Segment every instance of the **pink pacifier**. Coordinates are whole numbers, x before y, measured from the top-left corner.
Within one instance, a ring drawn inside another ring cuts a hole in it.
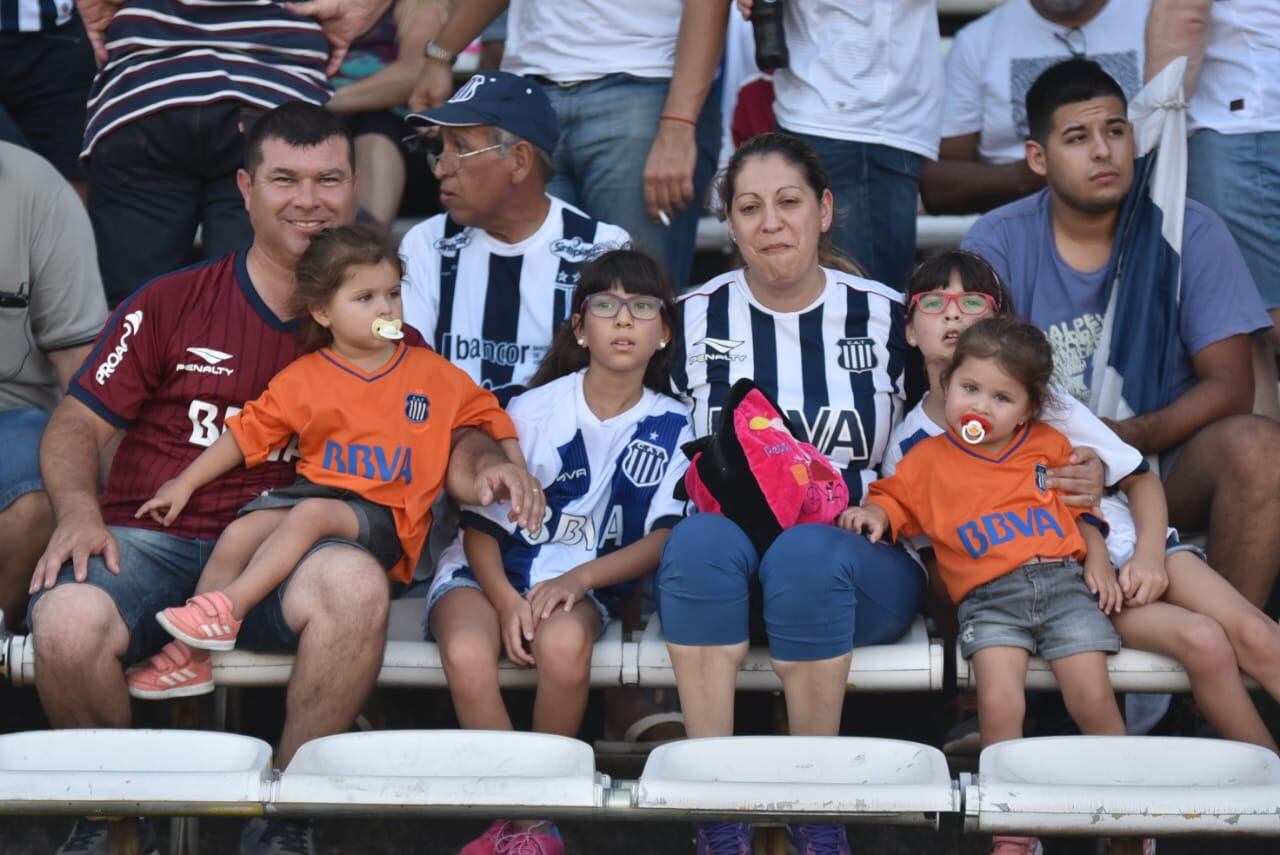
[[[961,418],[961,428],[960,433],[963,440],[970,444],[982,443],[991,427],[990,423],[984,418],[972,413],[966,413]]]

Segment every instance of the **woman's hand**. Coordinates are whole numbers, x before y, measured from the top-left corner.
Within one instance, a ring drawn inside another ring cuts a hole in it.
[[[839,527],[865,536],[870,543],[877,543],[885,533],[888,527],[888,519],[884,511],[876,505],[870,505],[863,507],[851,507],[842,512],[836,522]]]
[[[518,664],[533,666],[535,661],[531,651],[535,624],[529,602],[513,591],[499,608],[500,623],[504,650],[509,659]]]
[[[1091,448],[1083,447],[1072,450],[1068,465],[1049,469],[1047,486],[1060,494],[1065,504],[1069,506],[1095,508],[1105,492],[1104,475],[1104,466],[1096,451]]]
[[[589,589],[575,569],[556,578],[538,583],[525,595],[530,605],[535,625],[548,618],[556,607],[562,603],[564,612],[570,612],[576,604],[585,598]]]

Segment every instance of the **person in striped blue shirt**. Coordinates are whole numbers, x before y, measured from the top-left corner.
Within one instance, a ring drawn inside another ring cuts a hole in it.
[[[694,432],[701,437],[716,429],[722,404],[736,380],[749,376],[780,404],[801,440],[811,443],[842,471],[853,504],[860,504],[904,408],[903,378],[906,353],[901,293],[859,275],[858,267],[833,249],[829,235],[837,208],[821,163],[804,141],[771,132],[749,140],[732,155],[719,190],[724,214],[745,266],[714,279],[684,297],[672,375],[674,389],[694,402]],[[783,683],[793,734],[834,735],[839,725],[851,652],[854,646],[891,642],[904,634],[919,612],[924,592],[924,575],[904,550],[826,525],[799,525],[785,532],[760,556],[744,531],[724,516],[703,513],[684,519],[672,532],[658,572],[658,602],[689,737],[728,735],[733,731],[733,696],[738,667],[747,653],[749,609],[753,588],[763,592],[763,616],[774,666]],[[702,823],[698,829],[698,853],[750,853],[750,827],[739,823]],[[794,847],[811,855],[849,852],[841,825],[797,825],[790,829]]]
[[[87,94],[95,73],[93,53],[72,0],[6,0],[0,3],[0,140],[30,148],[52,163],[84,200],[86,193],[85,174],[78,157]]]

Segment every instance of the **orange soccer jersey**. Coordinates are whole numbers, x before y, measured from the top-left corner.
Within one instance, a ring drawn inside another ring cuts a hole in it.
[[[431,507],[443,484],[454,429],[466,426],[480,427],[496,440],[516,437],[514,426],[493,395],[475,384],[468,375],[430,350],[400,344],[390,362],[373,374],[362,371],[327,348],[302,356],[272,378],[265,392],[226,422],[250,467],[262,463],[273,449],[281,447],[296,433],[301,458],[297,473],[314,483],[353,491],[369,501],[392,509],[405,557],[390,571],[395,579],[408,582],[431,523]]]
[[[1043,488],[1048,468],[1066,464],[1071,448],[1064,435],[1042,423],[1033,422],[1015,435],[1007,447],[995,458],[965,444],[951,432],[920,441],[900,462],[894,475],[871,484],[864,504],[876,504],[888,514],[894,537],[900,539],[925,533],[935,550],[939,573],[953,601],[958,603],[973,589],[1003,575],[1034,558],[1075,558],[1082,561],[1087,547],[1075,520],[1082,515],[1094,524],[1104,525],[1086,509],[1067,507],[1056,492]]]

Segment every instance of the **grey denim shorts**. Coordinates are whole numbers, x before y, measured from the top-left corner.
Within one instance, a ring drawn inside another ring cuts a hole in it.
[[[1083,579],[1083,568],[1074,558],[1042,562],[1030,562],[971,591],[958,606],[959,636],[962,654],[967,660],[978,650],[995,646],[1019,647],[1050,661],[1084,652],[1097,651],[1112,653],[1120,651],[1120,639],[1109,618],[1099,609],[1097,597],[1090,593]]]

